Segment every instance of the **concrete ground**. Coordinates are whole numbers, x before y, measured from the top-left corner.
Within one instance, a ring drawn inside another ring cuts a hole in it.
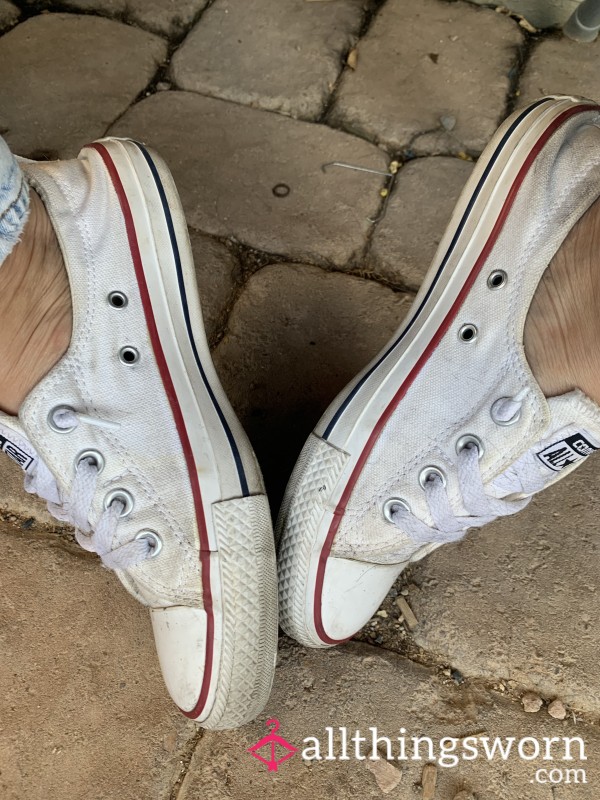
[[[427,268],[457,196],[482,149],[507,111],[545,92],[577,93],[600,100],[600,42],[581,46],[488,6],[438,0],[75,0],[0,2],[0,130],[16,153],[33,158],[71,157],[83,143],[107,133],[139,137],[162,152],[174,171],[188,217],[208,328],[218,370],[261,458],[275,509],[304,438],[334,395],[382,346],[400,322]],[[405,800],[597,800],[600,792],[599,540],[600,480],[595,460],[533,502],[528,510],[434,553],[403,576],[357,642],[332,651],[308,652],[283,639],[272,699],[263,717],[238,732],[205,733],[176,713],[160,681],[147,614],[21,487],[21,473],[6,458],[0,465],[0,536],[0,799],[14,800],[160,800],[372,798],[387,795]],[[308,736],[326,737],[326,726],[434,737],[582,737],[587,745],[586,784],[534,782],[538,764],[523,758],[464,761],[449,769],[426,761],[304,761],[297,755],[271,774],[245,750],[264,735],[267,718],[278,717],[283,737],[299,748]],[[401,164],[393,186],[377,175],[322,165],[335,160],[385,171],[393,160]]]

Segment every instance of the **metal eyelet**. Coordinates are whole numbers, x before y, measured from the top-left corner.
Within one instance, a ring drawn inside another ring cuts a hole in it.
[[[114,291],[109,294],[107,299],[109,303],[113,308],[120,309],[125,308],[128,304],[128,297],[122,292],[118,291]]]
[[[114,502],[120,502],[124,507],[120,515],[121,519],[130,515],[134,507],[134,499],[130,492],[124,489],[116,489],[107,494],[104,500],[104,507],[107,511]]]
[[[491,417],[495,424],[504,427],[512,426],[520,420],[521,416],[521,408],[508,420],[502,420],[497,418],[494,411],[504,402],[512,398],[504,397],[496,400],[491,407],[490,412]]]
[[[443,486],[446,486],[446,482],[447,483],[445,474],[442,470],[437,467],[433,466],[426,466],[420,471],[419,476],[419,483],[424,490],[427,482],[433,478],[437,477],[441,479]]]
[[[124,346],[119,352],[119,357],[121,362],[126,365],[130,366],[138,362],[140,358],[140,354],[138,350],[131,346]]]
[[[103,455],[98,451],[90,449],[82,452],[78,456],[75,463],[77,467],[83,460],[92,460],[97,469],[98,473],[100,473],[104,470],[105,464],[105,459]]]
[[[478,458],[481,460],[484,454],[485,449],[482,441],[477,436],[470,434],[464,434],[456,441],[456,453],[459,454],[464,449],[470,445],[474,445],[478,451]]]
[[[155,531],[147,529],[141,531],[135,536],[135,540],[147,539],[151,546],[151,551],[148,558],[154,558],[162,551],[163,544],[162,538]]]
[[[62,405],[53,408],[49,413],[47,418],[47,422],[49,426],[54,432],[62,434],[68,434],[75,430],[77,426],[61,427],[56,423],[55,416],[60,412],[68,412],[75,413],[73,408],[66,405]]]
[[[465,324],[460,328],[458,332],[458,336],[461,341],[468,342],[472,342],[476,340],[478,332],[478,330],[476,326],[472,324]]]
[[[404,499],[393,497],[385,501],[382,507],[382,513],[387,522],[394,524],[392,516],[393,512],[396,507],[400,506],[410,513],[411,510],[409,505]]]
[[[493,270],[488,277],[487,281],[487,285],[489,289],[494,290],[501,288],[506,284],[507,280],[507,273],[503,270]]]

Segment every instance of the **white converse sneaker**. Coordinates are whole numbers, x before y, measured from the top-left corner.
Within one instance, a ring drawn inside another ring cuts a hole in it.
[[[66,355],[26,399],[17,418],[0,415],[1,447],[24,467],[27,490],[43,497],[56,517],[76,525],[79,545],[98,554],[107,568],[113,569],[128,591],[150,608],[159,659],[168,689],[183,713],[208,728],[236,727],[258,715],[266,703],[273,678],[277,635],[276,565],[269,509],[255,457],[216,377],[205,337],[185,219],[172,178],[163,161],[141,144],[125,140],[105,139],[85,147],[77,160],[51,163],[22,162],[26,178],[45,204],[59,239],[70,280],[74,315],[72,342]]]
[[[569,473],[600,445],[600,409],[578,391],[546,401],[530,370],[522,347],[526,315],[540,278],[565,236],[600,193],[600,106],[572,97],[542,99],[506,120],[480,159],[462,195],[431,268],[409,314],[393,340],[333,403],[307,442],[291,479],[278,523],[281,627],[306,646],[327,646],[348,639],[369,620],[404,567],[444,543],[462,538],[466,530],[523,508],[534,493]]]

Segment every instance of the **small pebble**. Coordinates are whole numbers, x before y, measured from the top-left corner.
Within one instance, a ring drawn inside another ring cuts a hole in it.
[[[449,115],[442,115],[440,119],[441,124],[446,131],[451,131],[455,128],[456,124],[456,117]]]
[[[538,29],[534,26],[525,18],[521,18],[519,21],[519,25],[523,28],[528,32],[534,34],[538,33]]]
[[[374,776],[379,788],[384,794],[388,794],[394,790],[400,782],[402,777],[402,772],[392,764],[386,760],[382,759],[375,761],[369,760],[365,761],[365,765]]]
[[[452,678],[457,685],[462,685],[460,684],[464,683],[465,678],[464,677],[460,671],[455,669],[456,670],[452,670],[451,675]]]
[[[385,619],[386,618],[388,617],[388,612],[382,609],[377,612],[377,616]]]
[[[346,63],[350,69],[355,70],[357,66],[358,58],[358,52],[356,48],[353,48],[348,54]]]
[[[560,700],[556,699],[548,706],[548,712],[550,716],[556,719],[560,720],[564,720],[567,715],[567,711],[563,703]]]
[[[163,81],[159,81],[156,85],[156,86],[157,91],[165,91],[170,89],[171,87],[170,83]]]
[[[543,700],[538,696],[532,693],[526,693],[521,700],[523,707],[524,711],[528,713],[537,713],[541,708],[543,704]]]
[[[435,800],[435,792],[437,780],[437,768],[435,764],[429,763],[424,766],[421,777],[422,793],[422,800]]]
[[[413,630],[418,625],[418,621],[416,617],[404,596],[402,595],[396,598],[396,604],[404,618],[409,629]]]

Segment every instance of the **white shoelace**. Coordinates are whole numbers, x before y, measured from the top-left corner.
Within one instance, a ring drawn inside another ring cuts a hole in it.
[[[114,570],[131,568],[153,556],[155,550],[152,543],[147,537],[140,537],[117,547],[112,546],[119,522],[125,506],[120,500],[113,501],[103,512],[94,530],[90,526],[89,517],[98,483],[99,469],[93,457],[81,459],[76,468],[76,475],[68,498],[61,496],[57,483],[43,462],[39,461],[35,472],[26,475],[25,488],[28,492],[36,494],[47,502],[49,512],[57,519],[74,525],[76,541],[83,549],[98,554],[106,568]],[[73,429],[83,422],[101,427],[116,427],[112,424],[64,409],[53,415],[54,424],[64,429]]]
[[[546,482],[534,464],[527,462],[514,464],[511,469],[512,473],[508,482],[514,486],[514,493],[529,495],[524,498],[509,500],[495,498],[486,493],[480,469],[479,450],[476,444],[470,442],[458,453],[457,476],[463,504],[469,516],[459,516],[453,511],[444,481],[440,474],[432,473],[424,483],[423,487],[433,525],[429,526],[400,503],[392,507],[390,515],[392,521],[416,543],[446,543],[461,540],[469,528],[484,526],[498,517],[515,514],[527,506],[532,495],[544,488]],[[495,403],[492,412],[494,419],[501,425],[518,418],[528,390],[524,390],[512,398],[503,398]]]

